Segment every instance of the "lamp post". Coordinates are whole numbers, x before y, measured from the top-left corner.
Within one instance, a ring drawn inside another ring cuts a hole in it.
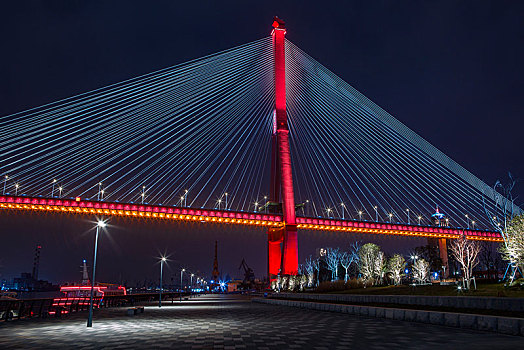
[[[331,208],[327,208],[326,210],[327,212],[328,218],[331,218],[330,214],[332,210]]]
[[[221,204],[222,200],[220,199],[216,202],[218,202],[218,210],[222,209],[221,208]]]
[[[418,216],[418,224],[420,227],[422,217],[420,216]]]
[[[62,196],[62,192],[63,188],[61,185],[59,188],[59,198],[63,197]]]
[[[410,212],[409,208],[406,209],[407,215],[407,224],[410,225]]]
[[[342,220],[344,220],[345,204],[343,203],[341,203],[342,211]]]
[[[362,221],[362,213],[364,213],[360,210],[358,211],[359,217],[359,221]]]
[[[106,227],[106,225],[105,221],[101,220],[97,221],[96,230],[94,250],[93,269],[92,277],[90,293],[90,301],[89,312],[88,316],[87,327],[92,327],[93,304],[94,293],[94,289],[96,269],[97,253],[99,230]]]
[[[191,277],[190,288],[190,295],[192,295],[193,281],[194,274],[193,273],[189,276]]]
[[[187,201],[188,191],[186,188],[184,196],[184,207],[187,207]]]
[[[265,196],[264,195],[265,205],[265,213],[267,213],[268,206],[267,203],[267,198],[269,197]]]
[[[469,226],[469,218],[468,214],[465,214],[467,225],[467,229],[471,228]]]
[[[160,284],[159,301],[159,308],[161,308],[162,296],[162,292],[163,268],[163,263],[167,261],[166,257],[162,257],[160,263]]]
[[[141,200],[141,204],[144,204],[145,196],[146,186],[144,186],[142,187]]]
[[[4,180],[3,195],[5,195],[7,181],[9,177],[8,175],[5,175]]]
[[[475,221],[472,221],[472,228],[474,231],[475,227]]]
[[[98,185],[97,201],[98,200],[100,200],[101,194],[101,190],[102,182],[99,182]]]
[[[389,223],[393,222],[392,221],[393,214],[391,212],[389,215]]]
[[[55,178],[52,183],[52,192],[51,197],[55,197],[54,196],[55,185],[57,181]]]
[[[228,206],[227,199],[228,194],[226,191],[225,196],[225,210],[228,210]]]
[[[378,219],[378,206],[374,206],[374,208],[376,215],[376,222],[380,221]]]
[[[181,293],[182,295],[183,285],[182,287],[183,281],[183,272],[185,272],[185,271],[184,267],[182,270],[181,268],[181,275],[180,279],[181,283],[181,290],[179,294],[180,298],[180,302],[182,301],[182,297]]]
[[[17,182],[15,185],[15,196],[17,196],[19,185]]]

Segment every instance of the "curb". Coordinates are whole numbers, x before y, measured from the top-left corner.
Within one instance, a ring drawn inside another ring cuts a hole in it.
[[[263,298],[253,298],[252,302],[283,306],[288,306],[316,310],[327,311],[357,315],[390,319],[403,321],[425,323],[453,327],[500,333],[510,335],[515,335],[524,336],[524,319],[519,318],[492,316],[487,315],[467,314],[420,310],[393,308],[386,308],[367,306],[320,303],[305,301],[297,301]]]

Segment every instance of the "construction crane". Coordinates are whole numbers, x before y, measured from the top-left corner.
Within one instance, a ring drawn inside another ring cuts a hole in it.
[[[243,284],[246,285],[252,285],[254,282],[255,278],[253,270],[248,266],[244,258],[243,258],[239,267],[239,271],[242,267],[244,270],[244,277]]]

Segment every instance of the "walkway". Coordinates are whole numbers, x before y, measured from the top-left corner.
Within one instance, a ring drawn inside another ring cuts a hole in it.
[[[190,349],[214,348],[223,349],[374,349],[516,349],[522,346],[523,338],[422,324],[354,316],[343,314],[251,303],[249,298],[241,296],[210,295],[183,302],[167,303],[160,309],[154,306],[146,307],[145,313],[134,316],[125,316],[125,308],[102,309],[96,311],[93,328],[89,329],[85,326],[86,313],[74,314],[67,318],[59,320],[25,320],[0,324],[0,349],[47,348],[91,349],[95,348],[122,349],[136,348],[145,349],[159,348]]]

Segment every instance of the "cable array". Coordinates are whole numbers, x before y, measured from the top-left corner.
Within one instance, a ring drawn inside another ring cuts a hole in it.
[[[295,177],[295,188],[298,196],[297,201],[313,203],[306,214],[327,217],[349,217],[354,219],[418,223],[429,224],[437,206],[448,215],[449,224],[455,226],[483,228],[491,227],[484,213],[483,200],[493,209],[495,195],[491,188],[371,101],[288,40],[286,46],[288,109],[292,139],[293,166],[300,175]]]
[[[274,105],[273,56],[271,37],[267,37],[253,42],[22,112],[0,118],[0,168],[4,173],[4,193],[65,197],[79,197],[100,200],[253,211],[260,210],[269,189],[272,118]],[[437,205],[446,213],[452,226],[490,227],[484,215],[483,201],[493,210],[494,193],[492,189],[357,91],[293,44],[286,41],[287,100],[296,202],[305,204],[300,215],[428,224]]]

